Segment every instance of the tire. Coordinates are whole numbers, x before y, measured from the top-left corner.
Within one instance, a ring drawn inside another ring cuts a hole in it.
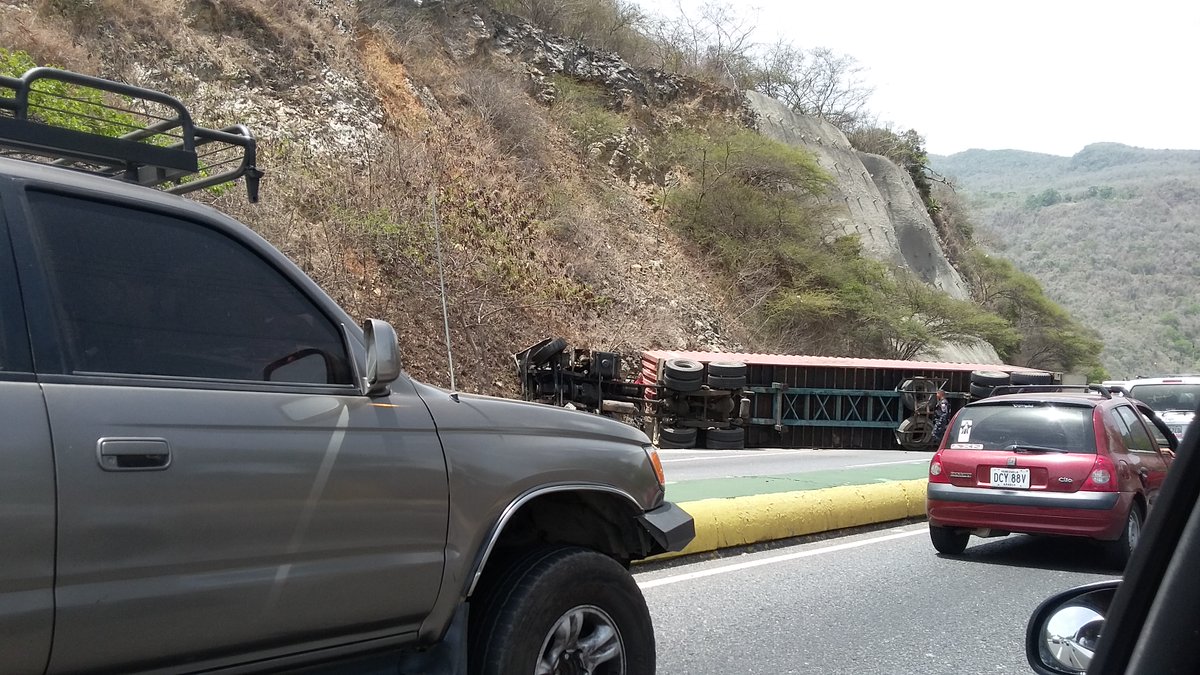
[[[530,364],[536,366],[544,364],[567,347],[567,343],[564,338],[558,337],[538,346],[531,350],[527,358]]]
[[[1003,385],[1007,385],[1011,383],[1009,374],[1001,371],[973,371],[970,376],[970,383],[992,387]]]
[[[711,389],[728,390],[744,389],[746,385],[746,378],[744,375],[740,376],[728,376],[714,375],[710,373],[707,377],[707,384]]]
[[[973,398],[986,398],[992,395],[994,389],[990,386],[980,385],[972,382],[970,385],[970,393]]]
[[[916,412],[928,412],[932,407],[934,399],[934,393],[937,389],[937,385],[933,381],[922,378],[905,379],[898,389],[902,392],[901,397],[905,407]]]
[[[560,659],[593,656],[591,672],[597,675],[634,675],[655,673],[655,645],[653,628],[644,598],[629,572],[619,562],[594,551],[571,546],[545,549],[516,563],[500,576],[498,583],[479,596],[479,605],[472,607],[468,643],[468,672],[472,675],[534,675],[540,661],[554,654]],[[572,630],[556,630],[557,626],[577,620],[582,624]],[[599,639],[596,645],[588,641],[611,631],[611,635]]]
[[[1143,508],[1140,503],[1135,501],[1125,518],[1125,526],[1120,537],[1114,541],[1105,543],[1108,549],[1108,557],[1113,566],[1122,571],[1126,566],[1141,537],[1141,533],[1145,518]]]
[[[934,424],[932,419],[923,415],[913,415],[902,421],[895,431],[896,441],[907,450],[927,450],[933,441],[932,434]]]
[[[726,429],[709,429],[705,431],[705,448],[712,449],[743,449],[745,444],[745,433],[743,429],[737,427]]]
[[[663,373],[664,378],[670,377],[677,381],[701,381],[703,373],[703,366],[700,362],[690,359],[677,358],[667,360],[664,366]]]
[[[664,374],[660,382],[665,388],[681,392],[692,392],[700,390],[703,384],[702,379],[688,379],[680,380],[669,374]]]
[[[1011,383],[1014,385],[1047,385],[1052,384],[1052,377],[1051,373],[1045,372],[1028,372],[1016,371],[1011,374]]]
[[[747,374],[747,367],[744,363],[736,362],[713,362],[708,364],[707,371],[709,376],[730,377],[745,377]]]
[[[659,432],[659,438],[658,447],[661,449],[688,449],[696,447],[698,436],[697,429],[693,428],[667,427],[662,427]]]
[[[966,547],[970,536],[968,532],[955,530],[930,524],[929,531],[931,541],[935,549],[940,553],[948,555],[957,555],[962,553]]]

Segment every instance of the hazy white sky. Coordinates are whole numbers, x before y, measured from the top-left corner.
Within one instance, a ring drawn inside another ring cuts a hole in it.
[[[903,129],[914,128],[924,136],[929,153],[948,154],[972,148],[1016,149],[1070,156],[1092,142],[1112,141],[1147,148],[1200,149],[1200,3],[1193,0],[1004,0],[923,0],[917,3],[900,0],[758,0],[731,2],[757,25],[756,42],[771,43],[781,36],[801,48],[825,47],[854,57],[864,67],[863,78],[876,90],[869,105],[872,112]],[[703,0],[635,0],[650,13],[671,14],[678,3],[693,14]]]

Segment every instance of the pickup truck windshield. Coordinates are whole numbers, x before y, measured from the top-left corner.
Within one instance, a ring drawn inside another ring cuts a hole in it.
[[[1131,387],[1130,396],[1142,401],[1158,412],[1173,410],[1189,412],[1195,411],[1200,400],[1200,384],[1169,383],[1165,384],[1144,384]]]

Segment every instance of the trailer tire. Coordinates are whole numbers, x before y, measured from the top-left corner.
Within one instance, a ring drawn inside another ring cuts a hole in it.
[[[993,387],[977,384],[973,382],[970,385],[970,395],[974,398],[979,399],[986,398],[992,395],[993,391]]]
[[[746,376],[728,376],[714,375],[710,373],[707,378],[707,384],[711,389],[724,390],[734,390],[746,388]]]
[[[1016,371],[1011,374],[1011,383],[1014,385],[1047,385],[1052,384],[1052,374],[1047,372],[1028,372]]]
[[[1010,376],[1007,372],[999,371],[984,371],[980,370],[971,372],[970,379],[971,383],[992,387],[1003,385],[1008,385],[1011,381]]]
[[[680,380],[668,374],[664,374],[661,380],[662,386],[668,389],[685,393],[697,391],[701,389],[703,382],[701,379],[688,379]]]
[[[702,380],[703,366],[700,362],[691,359],[679,358],[667,360],[664,366],[663,373],[664,377],[669,376],[678,381],[694,380],[698,381]]]
[[[931,380],[923,378],[911,378],[903,381],[898,390],[902,392],[902,400],[906,408],[910,409],[916,412],[928,412],[932,407],[934,399],[934,393],[938,388],[937,384]]]
[[[659,431],[659,448],[684,449],[695,448],[698,434],[696,428],[684,428],[662,427]]]
[[[725,377],[745,377],[747,374],[747,368],[746,364],[738,362],[713,362],[708,364],[707,370],[710,377],[714,376]]]
[[[743,449],[745,445],[745,431],[741,428],[735,427],[726,429],[709,429],[705,431],[705,447],[709,449]]]
[[[567,343],[564,338],[558,337],[550,340],[536,347],[530,351],[528,358],[530,364],[536,366],[544,364],[567,347]]]
[[[926,415],[913,415],[902,421],[895,431],[896,441],[907,450],[927,450],[933,439],[933,421]]]

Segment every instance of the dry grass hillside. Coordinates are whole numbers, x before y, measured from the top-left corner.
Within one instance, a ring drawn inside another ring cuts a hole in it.
[[[423,12],[400,3],[335,0],[0,0],[0,45],[28,53],[35,61],[165,90],[186,102],[199,122],[211,127],[244,122],[260,137],[260,165],[266,170],[261,203],[250,206],[239,189],[199,197],[249,224],[282,249],[357,317],[385,317],[397,327],[409,372],[433,384],[449,385],[440,295],[437,234],[440,230],[457,385],[462,390],[513,396],[518,388],[508,354],[552,333],[564,336],[577,346],[635,351],[645,348],[718,349],[756,348],[756,338],[740,321],[741,311],[698,252],[660,221],[653,184],[631,182],[614,149],[591,153],[555,110],[534,100],[525,66],[486,47],[490,30],[467,13]],[[650,115],[677,123],[695,113],[702,92],[656,110],[630,107],[616,115]]]

